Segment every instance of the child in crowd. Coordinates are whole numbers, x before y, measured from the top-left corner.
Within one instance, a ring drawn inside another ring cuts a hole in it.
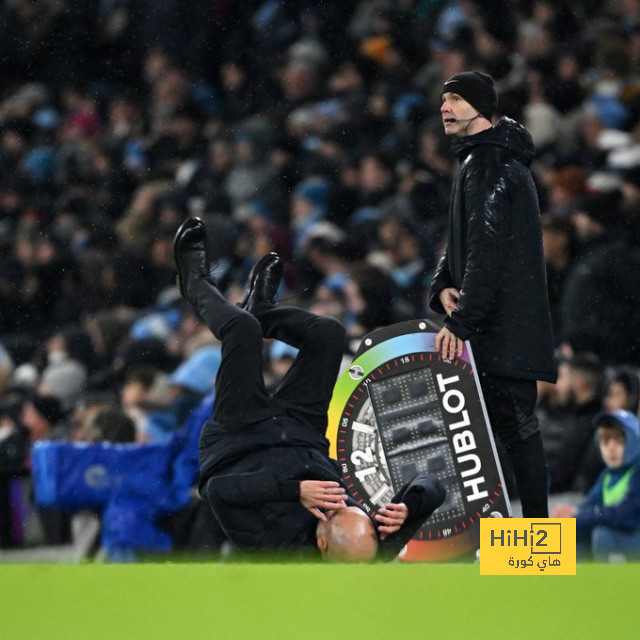
[[[640,427],[637,417],[627,410],[600,413],[595,419],[596,437],[606,467],[582,504],[576,507],[569,505],[560,505],[554,510],[553,517],[576,517],[578,549],[589,547],[595,561],[640,560]]]

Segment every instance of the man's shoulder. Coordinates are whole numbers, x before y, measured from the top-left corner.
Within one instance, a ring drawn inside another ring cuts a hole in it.
[[[504,175],[506,169],[513,173],[519,174],[520,172],[528,171],[528,167],[508,149],[494,144],[482,144],[473,148],[461,164],[461,172],[466,173],[481,171],[485,172],[494,171]]]

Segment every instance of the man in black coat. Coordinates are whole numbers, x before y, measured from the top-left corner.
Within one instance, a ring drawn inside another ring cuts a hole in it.
[[[549,493],[579,492],[586,495],[593,486],[604,466],[596,437],[596,427],[593,419],[602,409],[602,390],[604,379],[604,369],[599,359],[592,353],[575,354],[571,359],[559,363],[559,375],[556,387],[556,406],[545,407],[539,406],[537,412],[540,423],[540,429],[549,470]]]
[[[430,305],[435,312],[446,314],[445,325],[436,338],[436,346],[447,359],[462,355],[463,342],[469,340],[472,346],[485,401],[493,429],[509,454],[525,517],[547,517],[547,469],[534,409],[536,401],[536,380],[555,382],[557,376],[543,253],[539,206],[534,182],[529,168],[535,153],[531,137],[521,125],[503,116],[494,127],[491,120],[497,106],[497,97],[491,77],[479,72],[464,72],[451,77],[443,86],[441,112],[445,133],[454,138],[452,148],[461,164],[452,188],[449,212],[448,245],[433,278]]]
[[[610,192],[593,194],[583,200],[570,216],[579,240],[578,255],[569,268],[564,281],[560,303],[562,340],[571,343],[581,343],[584,348],[594,352],[607,364],[640,364],[640,335],[635,324],[628,319],[640,317],[640,249],[633,237],[633,229],[625,229],[624,216],[621,207],[621,193],[616,190]]]
[[[366,561],[380,555],[395,556],[445,498],[444,487],[432,476],[419,476],[402,488],[372,521],[353,500],[342,483],[340,465],[328,455],[328,442],[325,436],[328,409],[344,348],[344,328],[337,320],[316,315],[299,308],[276,305],[274,301],[282,273],[282,264],[277,254],[268,254],[253,267],[245,300],[235,307],[224,298],[212,276],[206,249],[206,231],[201,219],[188,219],[178,231],[173,245],[181,293],[197,310],[222,345],[222,359],[216,382],[216,398],[212,419],[204,425],[200,440],[200,492],[208,501],[225,534],[238,548],[278,553],[314,549],[330,560]],[[266,391],[263,379],[262,338],[275,338],[300,349],[295,361],[273,396]]]

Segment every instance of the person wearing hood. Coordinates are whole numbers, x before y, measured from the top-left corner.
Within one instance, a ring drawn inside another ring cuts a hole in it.
[[[621,207],[621,192],[617,189],[609,192],[593,193],[586,197],[573,211],[570,218],[578,241],[578,254],[567,271],[558,307],[562,342],[579,339],[584,343],[605,362],[616,366],[640,364],[640,338],[631,319],[640,315],[640,251],[632,240],[633,226],[626,222]]]
[[[614,411],[618,409],[628,410],[640,417],[640,369],[633,367],[623,367],[615,368],[606,387],[603,403],[604,408],[608,411]]]
[[[594,420],[597,431],[595,436],[606,467],[585,499],[579,507],[560,505],[554,510],[554,517],[575,517],[578,546],[589,547],[595,561],[607,562],[615,560],[640,560],[640,425],[637,417],[629,411],[618,410],[599,414]]]
[[[504,116],[493,126],[492,119],[497,107],[497,97],[492,77],[473,70],[453,75],[443,85],[441,113],[445,134],[453,139],[452,149],[460,162],[460,169],[453,183],[449,208],[448,243],[431,283],[430,309],[446,315],[443,327],[436,337],[436,347],[447,360],[461,357],[465,340],[471,343],[492,428],[509,455],[525,517],[548,517],[547,488],[547,468],[534,408],[537,395],[536,380],[555,382],[557,375],[543,252],[539,204],[530,166],[536,152],[531,137],[523,126]]]

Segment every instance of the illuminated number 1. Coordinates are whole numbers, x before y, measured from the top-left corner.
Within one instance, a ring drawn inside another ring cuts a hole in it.
[[[357,479],[362,483],[365,479],[365,478],[378,472],[377,468],[372,466],[355,472]]]

